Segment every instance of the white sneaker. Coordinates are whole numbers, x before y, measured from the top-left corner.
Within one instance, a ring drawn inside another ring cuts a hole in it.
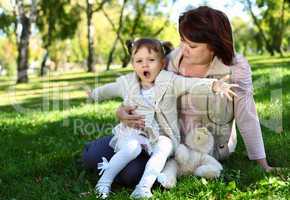
[[[151,198],[153,196],[150,190],[150,188],[139,186],[137,185],[134,190],[131,194],[130,197],[138,199],[139,198]]]
[[[98,197],[101,197],[99,198],[104,199],[108,198],[109,194],[111,191],[111,186],[107,184],[101,183],[97,183],[95,187],[95,191]]]

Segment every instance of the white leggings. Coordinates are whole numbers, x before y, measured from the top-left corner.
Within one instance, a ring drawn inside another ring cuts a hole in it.
[[[171,139],[165,136],[159,136],[157,143],[153,146],[153,150],[152,154],[147,163],[142,177],[138,185],[142,187],[145,187],[150,189],[153,185],[157,177],[163,168],[168,157],[172,154],[173,150],[173,145]],[[99,184],[103,184],[110,185],[113,181],[116,176],[129,162],[133,160],[141,153],[142,149],[141,144],[135,139],[129,140],[113,157],[112,157],[98,182]]]

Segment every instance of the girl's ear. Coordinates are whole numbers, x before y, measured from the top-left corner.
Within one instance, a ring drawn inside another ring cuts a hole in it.
[[[161,59],[160,61],[161,65],[161,69],[164,69],[165,67],[165,59]]]
[[[168,59],[166,57],[161,60],[162,65],[162,69],[165,69],[167,67],[168,63]]]

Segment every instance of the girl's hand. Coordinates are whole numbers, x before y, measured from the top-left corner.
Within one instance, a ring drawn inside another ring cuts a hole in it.
[[[91,98],[92,92],[93,91],[87,90],[86,91],[87,97]]]
[[[140,129],[144,129],[145,125],[144,117],[135,113],[136,106],[125,106],[121,105],[117,110],[116,115],[119,120],[126,125],[132,128]]]
[[[95,100],[93,96],[93,91],[88,89],[87,91],[86,89],[86,94],[88,99],[90,100],[88,101],[94,101]]]
[[[229,79],[229,76],[224,76],[224,77],[214,82],[212,88],[214,92],[221,95],[221,96],[225,95],[231,102],[232,100],[232,96],[233,96],[237,97],[236,93],[231,90],[231,88],[235,87],[239,87],[239,85],[235,84],[229,84],[225,82],[225,81]]]

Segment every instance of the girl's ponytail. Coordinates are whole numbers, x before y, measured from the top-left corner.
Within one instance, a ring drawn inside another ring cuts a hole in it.
[[[162,41],[161,44],[163,51],[163,52],[165,56],[169,54],[174,48],[173,49],[173,44],[171,42],[167,41]]]
[[[132,40],[126,40],[126,45],[129,56],[130,55],[131,57],[133,45],[134,41]]]

